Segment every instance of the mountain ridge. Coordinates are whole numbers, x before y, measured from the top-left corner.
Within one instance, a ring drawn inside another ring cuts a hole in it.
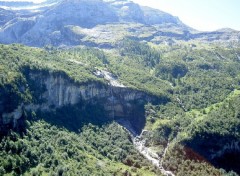
[[[68,46],[83,45],[110,48],[116,43],[125,38],[129,37],[136,40],[140,40],[158,44],[161,43],[173,44],[182,41],[189,41],[189,40],[220,43],[239,42],[240,38],[240,32],[231,30],[208,32],[199,32],[187,26],[176,17],[162,11],[148,7],[141,6],[131,1],[115,0],[110,1],[94,0],[90,1],[82,0],[69,1],[69,0],[62,1],[48,1],[41,3],[34,9],[29,8],[25,9],[11,10],[2,9],[0,32],[0,42],[5,44],[16,43],[14,42],[25,44],[31,46],[43,47],[49,44],[55,46]],[[119,36],[115,35],[111,38],[111,42],[107,39],[110,34],[114,34],[118,33]],[[98,37],[92,35],[96,33]],[[85,32],[90,30],[93,32]],[[138,27],[141,24],[141,28]]]

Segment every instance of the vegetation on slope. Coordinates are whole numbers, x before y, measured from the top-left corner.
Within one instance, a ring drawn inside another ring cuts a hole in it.
[[[228,171],[232,170],[239,173],[239,157],[234,157],[231,150],[218,157],[211,159],[210,157],[212,151],[219,152],[226,143],[239,142],[239,110],[240,102],[239,93],[240,77],[239,48],[224,48],[216,46],[189,45],[185,44],[170,47],[164,46],[154,46],[129,40],[122,40],[117,49],[107,53],[94,49],[84,48],[58,49],[50,47],[43,49],[26,47],[21,45],[0,45],[0,102],[3,107],[0,112],[12,112],[19,104],[34,102],[34,92],[30,91],[26,79],[26,75],[29,70],[40,70],[48,72],[60,72],[65,74],[74,81],[84,83],[94,81],[106,83],[105,79],[97,77],[92,73],[98,69],[106,69],[115,74],[124,85],[152,94],[166,98],[171,101],[163,105],[153,105],[149,104],[145,107],[147,118],[146,129],[153,130],[146,143],[161,154],[169,142],[170,147],[164,160],[164,167],[172,171],[177,175],[220,175],[233,174],[217,169],[222,167]],[[105,125],[99,118],[91,116],[90,111],[99,111],[99,108],[91,109],[79,115],[88,117],[89,121],[83,123],[91,123],[95,125],[87,125],[80,129],[81,125],[73,119],[80,113],[66,106],[66,111],[60,109],[54,114],[37,114],[38,120],[41,116],[41,121],[29,119],[27,130],[21,135],[11,132],[3,138],[0,144],[1,149],[0,174],[5,173],[12,175],[26,174],[41,175],[49,173],[53,175],[67,173],[74,175],[83,173],[87,175],[110,175],[119,174],[126,175],[128,171],[136,175],[159,175],[158,170],[154,168],[140,155],[135,150],[127,134],[116,123]],[[64,118],[71,118],[71,122],[65,123]],[[231,159],[235,159],[235,163],[230,162],[224,163]],[[235,151],[235,156],[239,156],[239,151]],[[54,121],[55,117],[59,117],[58,121]]]
[[[128,174],[137,175],[156,175],[157,170],[152,167],[150,163],[137,153],[129,139],[128,135],[117,123],[112,123],[101,126],[86,125],[82,128],[80,133],[71,132],[64,128],[49,124],[43,120],[39,120],[35,121],[28,121],[28,127],[25,134],[21,136],[17,133],[11,131],[9,135],[3,138],[0,144],[1,153],[0,164],[0,175],[53,175],[124,175]]]
[[[162,109],[160,111],[157,106],[147,105],[149,110],[147,128],[153,130],[151,135],[148,138],[148,144],[157,150],[161,154],[167,142],[171,143],[169,149],[163,163],[165,167],[178,175],[236,175],[239,171],[239,149],[236,145],[240,143],[239,129],[240,129],[239,109],[240,103],[240,90],[235,90],[222,102],[210,106],[200,110],[192,110],[186,113],[179,111],[176,113]],[[221,169],[219,170],[215,168],[223,168],[230,172],[228,173]],[[174,115],[170,120],[170,115]]]

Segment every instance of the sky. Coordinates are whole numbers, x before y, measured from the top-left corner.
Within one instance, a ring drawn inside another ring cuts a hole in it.
[[[149,6],[156,8],[169,13],[175,16],[178,16],[182,22],[198,30],[205,31],[209,31],[216,30],[222,28],[231,28],[240,31],[240,0],[133,0],[133,1],[142,5]]]
[[[181,21],[189,26],[198,30],[205,31],[211,31],[223,28],[231,28],[240,31],[240,0],[131,0],[142,5],[149,6],[169,13],[180,18]],[[24,1],[38,2],[45,1],[43,0],[26,0]],[[4,1],[23,1],[21,0],[1,0]]]

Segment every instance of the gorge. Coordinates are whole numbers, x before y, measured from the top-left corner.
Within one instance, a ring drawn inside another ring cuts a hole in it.
[[[160,176],[164,175],[177,176],[207,175],[212,176],[236,176],[240,174],[240,107],[240,31],[227,28],[207,32],[194,29],[186,25],[177,17],[157,9],[142,6],[129,0],[47,0],[41,3],[21,2],[8,2],[0,0],[0,175],[7,176],[25,175],[42,176],[92,175],[107,176]]]

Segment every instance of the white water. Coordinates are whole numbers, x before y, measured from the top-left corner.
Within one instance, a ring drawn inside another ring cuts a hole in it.
[[[170,171],[168,171],[164,169],[162,165],[163,161],[164,158],[168,150],[169,144],[169,142],[165,148],[162,156],[161,159],[156,152],[145,146],[146,141],[143,137],[144,134],[148,132],[147,130],[143,130],[139,136],[137,134],[133,129],[131,126],[130,122],[122,120],[119,120],[118,122],[122,127],[125,130],[129,133],[131,137],[135,148],[148,160],[161,171],[162,174],[166,176],[176,176]]]
[[[119,82],[119,81],[116,76],[115,76],[111,73],[107,71],[103,70],[97,70],[94,72],[95,76],[100,77],[102,77],[108,81],[111,86],[116,87],[127,87],[125,86]]]

